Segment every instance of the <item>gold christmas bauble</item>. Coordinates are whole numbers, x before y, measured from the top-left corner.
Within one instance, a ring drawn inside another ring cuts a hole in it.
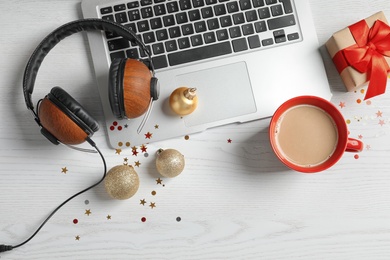
[[[187,115],[193,112],[197,107],[198,102],[198,98],[196,94],[196,88],[193,88],[181,87],[176,89],[171,93],[169,101],[170,106],[173,111],[177,114],[182,116]]]
[[[185,160],[183,155],[178,151],[174,149],[165,149],[167,150],[160,149],[157,154],[156,164],[157,170],[161,175],[165,177],[172,178],[177,176],[183,171],[185,164]]]
[[[115,199],[122,200],[128,199],[134,195],[137,191],[139,187],[139,179],[138,175],[132,166],[124,165],[119,165],[110,169],[107,174],[104,182],[106,191],[111,197]]]

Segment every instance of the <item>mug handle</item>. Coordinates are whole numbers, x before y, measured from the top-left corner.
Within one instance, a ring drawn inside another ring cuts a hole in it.
[[[361,152],[363,150],[363,146],[364,146],[362,141],[352,138],[348,138],[347,143],[346,150],[344,151],[349,152]]]

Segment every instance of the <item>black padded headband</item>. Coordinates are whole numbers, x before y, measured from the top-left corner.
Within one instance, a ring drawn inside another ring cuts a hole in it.
[[[140,41],[140,40],[133,31],[117,23],[110,21],[98,19],[80,19],[61,26],[45,37],[35,50],[27,63],[24,74],[23,83],[23,89],[26,105],[35,115],[34,108],[31,96],[33,91],[35,82],[39,68],[44,58],[55,45],[65,38],[81,31],[88,31],[99,30],[117,34],[121,36],[125,39],[134,42],[134,40],[141,49],[147,54],[152,72],[154,73],[154,70],[150,53],[144,43]]]

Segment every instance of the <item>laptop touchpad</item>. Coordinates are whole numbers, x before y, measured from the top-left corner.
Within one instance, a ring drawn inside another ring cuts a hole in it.
[[[222,120],[252,113],[257,111],[250,81],[245,61],[218,67],[202,70],[176,76],[177,87],[193,87],[197,88],[198,102],[198,108],[191,114],[184,117],[186,126],[195,126],[203,124],[216,122]]]

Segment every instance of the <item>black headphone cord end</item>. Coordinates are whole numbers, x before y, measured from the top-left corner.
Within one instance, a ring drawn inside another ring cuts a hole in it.
[[[11,251],[13,248],[13,246],[7,245],[2,245],[4,244],[0,245],[0,254],[2,252]]]

